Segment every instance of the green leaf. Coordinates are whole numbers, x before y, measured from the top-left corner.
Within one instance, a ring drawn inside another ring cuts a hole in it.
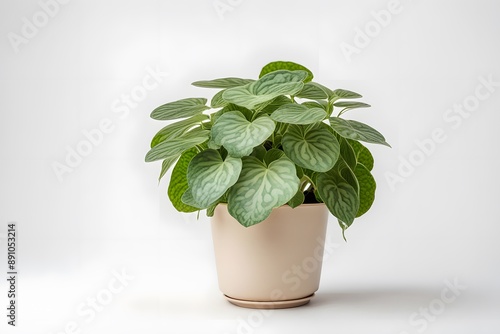
[[[337,218],[346,224],[346,228],[352,224],[355,218],[359,208],[359,199],[355,189],[339,175],[335,173],[321,173],[318,177],[318,192],[331,213]]]
[[[299,189],[292,199],[289,202],[288,200],[288,205],[293,208],[295,208],[299,206],[304,203],[305,197],[305,196],[301,189]]]
[[[281,150],[273,148],[272,150],[267,151],[263,159],[266,165],[270,165],[273,161],[280,159],[285,153]]]
[[[362,98],[362,95],[359,94],[351,91],[340,89],[338,89],[334,91],[330,98],[337,99],[349,99]]]
[[[342,157],[345,162],[353,171],[356,166],[357,162],[357,161],[355,153],[353,149],[345,138],[341,138],[339,142],[340,142],[340,153]]]
[[[254,82],[243,86],[227,89],[223,94],[223,100],[251,109],[252,109],[256,106],[272,100],[281,95],[292,95],[300,91],[304,85],[303,81],[307,76],[307,72],[303,71],[276,71],[266,75]]]
[[[274,161],[266,167],[265,164],[254,157],[243,157],[243,168],[240,177],[235,185],[230,188],[228,198],[228,209],[230,214],[241,224],[246,227],[251,226],[260,222],[267,218],[271,213],[273,208],[286,204],[297,192],[299,185],[299,180],[296,175],[295,165],[285,156],[283,156],[279,159]]]
[[[222,96],[225,91],[225,89],[220,91],[216,94],[213,97],[210,104],[212,108],[219,108],[224,107],[228,105],[228,102],[223,99]]]
[[[314,189],[314,195],[316,199],[317,202],[320,203],[324,203],[324,202],[320,195],[319,194],[318,190],[316,189]]]
[[[207,103],[207,99],[203,98],[188,98],[173,102],[167,103],[155,109],[151,114],[151,118],[158,120],[170,120],[174,119],[190,117],[195,115],[200,114],[204,111],[210,108],[205,105]]]
[[[188,188],[182,195],[181,198],[182,203],[189,207],[196,209],[196,210],[193,211],[198,211],[202,209],[203,208],[199,208],[192,195],[191,191],[192,190]]]
[[[170,157],[163,160],[161,172],[159,176],[158,181],[162,181],[161,180],[166,173],[179,157],[179,155],[171,157]]]
[[[271,114],[271,118],[276,121],[279,122],[294,124],[310,124],[322,121],[327,117],[326,113],[323,109],[319,108],[308,108],[307,106],[291,103],[279,107],[276,111]]]
[[[340,174],[343,179],[353,187],[358,195],[359,197],[359,192],[360,188],[359,183],[353,171],[349,166],[345,165],[345,167],[340,170]]]
[[[257,158],[258,160],[263,161],[265,156],[267,152],[267,151],[263,145],[259,145],[254,148],[252,154],[251,152],[251,156],[253,156]]]
[[[372,106],[370,105],[362,102],[348,101],[341,101],[333,104],[333,106],[348,109],[363,108],[367,108]]]
[[[310,70],[303,66],[299,64],[293,62],[287,61],[276,61],[270,63],[263,67],[260,73],[259,78],[260,78],[269,73],[280,70],[285,70],[292,71],[299,70],[306,71],[308,74],[304,81],[305,82],[309,82],[314,78],[313,74]]]
[[[320,108],[326,111],[327,109],[327,104],[322,104],[317,101],[307,101],[300,104],[309,108]]]
[[[217,206],[220,203],[216,203],[214,204],[209,206],[206,210],[207,217],[213,217],[214,215],[215,210]]]
[[[269,114],[271,114],[277,109],[281,106],[285,104],[292,103],[291,99],[283,95],[280,95],[273,100],[267,105],[263,108],[261,112]]]
[[[222,78],[211,80],[206,80],[193,82],[192,85],[199,87],[208,88],[230,88],[245,85],[254,81],[256,80],[248,79],[237,78],[231,77],[227,77],[229,78]]]
[[[273,132],[275,128],[275,123],[268,115],[262,115],[252,122],[248,121],[240,111],[231,111],[225,113],[218,118],[212,129],[212,137],[215,143],[219,145],[223,145],[231,156],[240,157],[251,154],[254,147],[263,143]]]
[[[359,189],[360,205],[356,217],[360,217],[368,211],[372,205],[375,199],[376,183],[374,178],[368,169],[363,164],[358,164],[355,169],[354,172],[358,181],[360,190]]]
[[[283,138],[282,145],[286,155],[299,166],[318,172],[324,172],[329,170],[335,165],[340,153],[340,146],[334,135],[327,129],[327,125],[323,123],[319,123],[313,126],[291,125],[288,129]]]
[[[219,152],[212,149],[208,149],[197,154],[190,162],[187,175],[189,188],[197,207],[202,208],[206,208],[217,200],[226,192],[228,188],[235,184],[240,174],[242,167],[242,163],[241,159],[228,156],[223,160]]]
[[[180,136],[162,142],[150,149],[150,151],[146,154],[145,161],[148,162],[154,161],[162,159],[166,159],[178,155],[184,151],[202,143],[208,140],[210,131],[197,128],[188,132],[187,132]]]
[[[380,144],[390,147],[390,145],[386,142],[384,137],[378,131],[367,125],[363,123],[357,121],[351,120],[347,120],[337,117],[332,117],[329,119],[332,128],[336,132],[341,136],[345,138],[350,139],[371,143]]]
[[[164,141],[170,138],[184,133],[199,123],[200,125],[202,121],[210,119],[208,115],[200,114],[191,117],[168,125],[161,129],[153,138],[151,144],[151,148]]]
[[[357,141],[352,140],[348,140],[355,153],[357,162],[364,165],[370,172],[373,168],[374,164],[374,159],[370,151],[363,145]]]
[[[295,165],[296,169],[296,173],[298,178],[300,179],[304,176],[304,172],[303,168],[297,165]]]
[[[188,188],[187,172],[189,163],[198,152],[197,149],[193,148],[184,152],[180,157],[173,170],[168,189],[168,195],[172,203],[176,210],[180,212],[193,212],[199,210],[198,208],[186,204],[182,201],[182,197],[185,192]]]
[[[318,83],[313,82],[309,82],[305,84],[303,88],[296,96],[300,98],[304,98],[308,99],[317,100],[328,99],[333,93],[330,89]]]

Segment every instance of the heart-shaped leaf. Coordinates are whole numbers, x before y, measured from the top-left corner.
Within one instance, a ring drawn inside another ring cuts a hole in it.
[[[346,224],[346,228],[352,224],[355,218],[359,208],[359,198],[355,189],[339,175],[336,173],[331,172],[329,173],[320,173],[317,180],[318,192],[331,213],[337,218]]]
[[[230,214],[241,224],[246,227],[251,226],[260,222],[267,218],[271,213],[273,208],[286,204],[296,193],[300,182],[296,174],[295,166],[285,155],[267,166],[255,157],[243,157],[243,167],[239,178],[235,185],[229,190],[228,201],[228,209]]]
[[[304,98],[308,99],[317,100],[328,99],[333,93],[330,89],[318,83],[313,82],[309,82],[305,84],[303,88],[296,96],[300,98]]]
[[[199,87],[208,88],[229,88],[241,86],[255,81],[256,80],[248,79],[237,78],[231,77],[227,77],[229,78],[222,78],[211,80],[205,80],[193,82],[192,85]]]
[[[224,146],[230,155],[234,157],[241,157],[251,154],[254,147],[263,143],[273,132],[275,128],[275,122],[267,115],[263,114],[252,122],[248,121],[240,111],[228,111],[218,118],[212,129],[212,138],[216,144]]]
[[[360,205],[356,217],[360,217],[368,211],[372,205],[375,199],[376,183],[374,178],[368,169],[362,164],[358,164],[355,169],[354,172],[358,181],[360,190],[359,189]]]
[[[182,134],[196,125],[201,123],[202,121],[210,119],[208,115],[200,114],[191,117],[168,125],[161,129],[153,138],[151,142],[151,148],[162,142],[172,137]]]
[[[191,161],[188,168],[188,185],[195,203],[198,208],[206,208],[218,199],[238,180],[242,167],[242,163],[241,159],[228,156],[223,160],[219,152],[212,149],[208,149],[196,155]]]
[[[269,73],[258,80],[249,84],[243,86],[227,89],[223,94],[223,100],[242,106],[249,109],[252,109],[258,105],[262,105],[267,102],[281,95],[292,95],[298,92],[302,89],[304,84],[303,81],[307,78],[308,73],[304,71],[290,71],[282,70]]]
[[[197,155],[198,151],[194,148],[184,152],[180,157],[173,170],[168,189],[168,195],[175,209],[181,212],[193,212],[199,210],[198,208],[185,204],[182,200],[183,195],[188,188],[187,172],[190,161]]]
[[[385,140],[384,136],[379,132],[373,128],[363,123],[357,121],[351,120],[347,120],[337,117],[332,117],[329,119],[332,128],[336,132],[341,136],[345,138],[350,139],[371,143],[380,144],[390,147],[390,146]]]
[[[293,124],[310,124],[322,121],[327,117],[326,112],[321,108],[308,108],[307,106],[291,103],[280,107],[270,115],[274,121]]]
[[[155,109],[151,114],[151,118],[158,120],[170,120],[174,119],[190,117],[195,115],[200,114],[204,111],[211,108],[206,107],[207,99],[203,98],[188,98],[165,104]]]
[[[340,152],[340,146],[338,141],[332,133],[327,129],[327,125],[323,123],[319,123],[313,126],[290,125],[282,140],[282,145],[286,155],[299,166],[318,172],[324,172],[330,170],[335,164],[338,159]]]
[[[202,143],[208,140],[209,138],[210,131],[196,128],[178,137],[173,138],[162,142],[150,149],[150,151],[146,154],[145,161],[148,162],[154,161],[162,159],[166,159],[180,154],[184,151]]]
[[[260,73],[259,78],[260,78],[269,73],[280,70],[286,70],[291,71],[300,70],[305,71],[309,74],[308,75],[304,81],[305,82],[309,82],[314,78],[313,74],[310,70],[303,66],[299,64],[289,61],[276,61],[268,64],[263,67]]]
[[[357,162],[359,164],[363,164],[370,172],[373,168],[374,164],[374,159],[370,151],[363,145],[357,141],[352,140],[348,140],[355,153]]]

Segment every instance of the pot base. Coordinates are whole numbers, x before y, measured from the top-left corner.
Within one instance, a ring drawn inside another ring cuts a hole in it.
[[[259,309],[278,309],[291,308],[301,306],[306,304],[310,302],[310,300],[314,297],[314,293],[309,296],[297,299],[288,300],[270,301],[254,301],[237,299],[224,295],[227,300],[231,303],[237,306],[241,307]]]

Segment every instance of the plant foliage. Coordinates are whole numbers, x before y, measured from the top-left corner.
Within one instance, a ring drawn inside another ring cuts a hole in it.
[[[371,107],[354,99],[362,98],[361,94],[341,89],[332,90],[314,81],[312,72],[303,66],[292,62],[278,61],[265,65],[257,80],[232,77],[199,81],[192,84],[199,87],[218,89],[208,106],[206,98],[188,98],[164,104],[153,111],[151,117],[157,120],[178,120],[161,129],[153,138],[150,151],[146,155],[146,162],[163,160],[160,178],[174,165],[168,195],[176,210],[189,212],[205,209],[210,217],[219,203],[227,203],[229,212],[243,226],[252,226],[266,219],[274,208],[287,204],[294,208],[304,203],[324,202],[344,230],[351,226],[355,218],[366,213],[374,202],[376,183],[371,173],[374,158],[362,142],[389,146],[383,135],[373,128],[361,122],[342,118],[344,113],[353,109]]]

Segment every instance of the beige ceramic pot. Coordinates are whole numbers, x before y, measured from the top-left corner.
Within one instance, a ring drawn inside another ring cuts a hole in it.
[[[287,308],[307,304],[319,287],[325,238],[328,218],[328,210],[324,204],[304,204],[294,209],[286,205],[276,208],[265,221],[247,228],[238,223],[228,212],[226,204],[218,204],[211,222],[219,286],[220,290],[230,302],[239,306],[254,308]]]

